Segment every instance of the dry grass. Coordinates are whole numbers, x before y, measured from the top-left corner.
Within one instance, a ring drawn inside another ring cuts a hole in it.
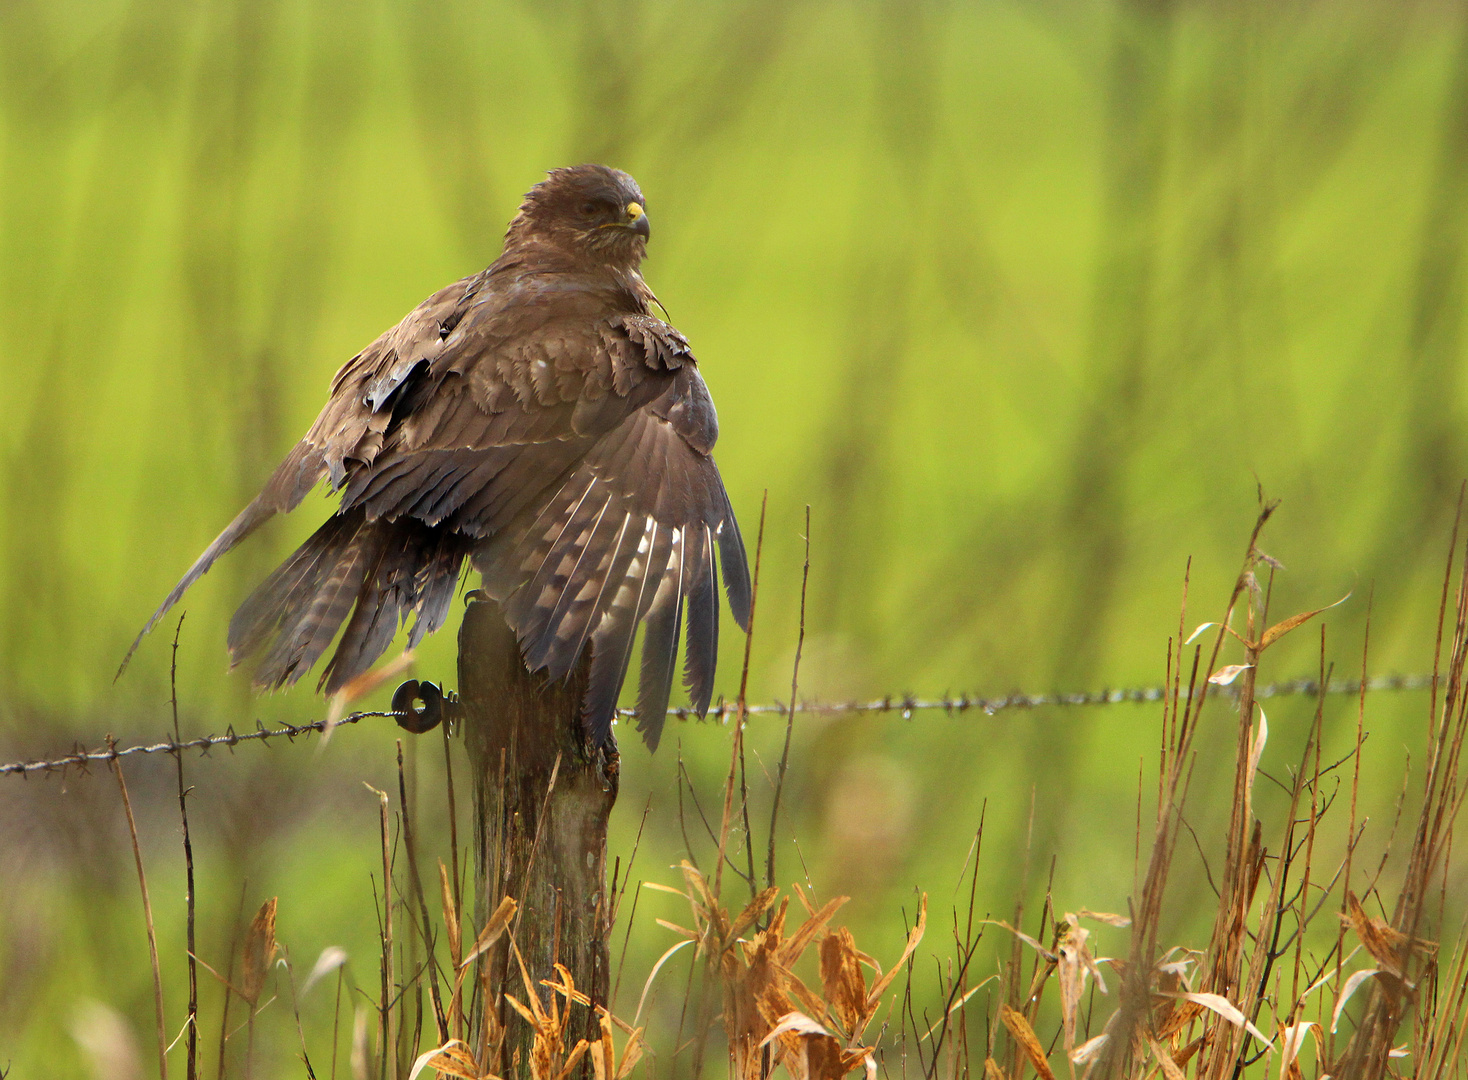
[[[1434,686],[1423,727],[1423,766],[1403,794],[1405,851],[1364,858],[1365,809],[1359,805],[1367,700],[1359,699],[1354,745],[1337,761],[1322,755],[1323,698],[1282,781],[1260,769],[1271,732],[1253,690],[1274,644],[1320,625],[1321,609],[1278,618],[1270,609],[1276,565],[1259,546],[1273,506],[1265,506],[1251,535],[1235,585],[1217,619],[1191,632],[1186,587],[1178,634],[1168,645],[1167,696],[1160,718],[1156,777],[1139,793],[1137,882],[1126,915],[1087,910],[1084,897],[1046,899],[1029,931],[1020,902],[1010,922],[990,919],[975,910],[982,870],[982,825],[964,864],[968,901],[935,947],[924,895],[900,955],[885,967],[834,921],[847,897],[818,901],[810,889],[776,887],[771,841],[762,890],[755,876],[753,852],[770,840],[749,834],[741,718],[736,720],[719,828],[702,815],[675,883],[643,883],[686,904],[687,918],[659,921],[672,943],[647,975],[631,1021],[590,1000],[563,965],[532,973],[519,953],[515,899],[480,904],[477,925],[457,857],[436,860],[438,889],[424,887],[400,748],[398,798],[378,791],[380,805],[379,959],[375,995],[358,989],[341,950],[325,950],[299,992],[334,977],[338,986],[328,1073],[368,1080],[425,1076],[621,1080],[633,1075],[698,1076],[722,1055],[732,1080],[758,1080],[782,1072],[798,1080],[834,1080],[847,1074],[962,1080],[1160,1078],[1464,1077],[1468,1020],[1468,934],[1440,946],[1450,902],[1446,882],[1455,819],[1468,789],[1459,771],[1468,723],[1468,548],[1455,529],[1443,588]],[[252,1075],[256,1021],[276,999],[290,1002],[306,1075],[318,1076],[300,1021],[294,964],[275,934],[276,900],[263,904],[223,965],[200,964],[224,985],[217,1075]],[[1198,940],[1167,941],[1169,926],[1199,926],[1196,911],[1179,912],[1170,890],[1184,833],[1198,849],[1215,901],[1210,932]],[[1231,799],[1217,835],[1194,832],[1184,815],[1197,770],[1232,766]],[[1210,696],[1237,706],[1232,762],[1203,759],[1194,744]],[[687,965],[677,1033],[649,1030],[644,1008]],[[503,1060],[508,1030],[502,1017],[531,1031],[529,1059]],[[518,985],[492,988],[487,960],[507,949]],[[1097,956],[1095,927],[1130,936],[1121,956]],[[192,1023],[168,1053],[187,1054],[187,1075],[201,1075]],[[1256,787],[1276,784],[1285,795],[1262,810]],[[914,979],[918,962],[936,964],[938,986]],[[598,1038],[571,1037],[586,1030],[584,1009],[593,1012]],[[1320,683],[1329,678],[1321,632]],[[1064,850],[1056,858],[1084,860],[1084,850]],[[690,813],[701,805],[688,780]]]

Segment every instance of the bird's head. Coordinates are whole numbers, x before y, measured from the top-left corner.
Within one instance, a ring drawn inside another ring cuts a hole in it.
[[[532,242],[552,245],[575,256],[635,269],[645,254],[645,245],[650,232],[644,199],[636,182],[627,173],[602,165],[588,164],[554,170],[527,193],[518,213],[510,224],[506,239],[506,248]]]

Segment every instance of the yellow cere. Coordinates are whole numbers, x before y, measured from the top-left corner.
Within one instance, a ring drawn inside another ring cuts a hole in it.
[[[643,208],[636,202],[632,202],[627,205],[626,209],[629,218],[634,221],[643,215]]]

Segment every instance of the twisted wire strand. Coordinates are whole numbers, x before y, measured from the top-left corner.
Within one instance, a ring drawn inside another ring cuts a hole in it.
[[[917,712],[942,711],[948,715],[979,711],[989,716],[1007,710],[1052,707],[1082,707],[1162,701],[1170,691],[1163,686],[1070,693],[1030,694],[1017,692],[998,698],[963,695],[928,699],[909,695],[889,695],[876,700],[837,702],[804,701],[796,704],[793,713],[828,717],[864,714],[897,714],[908,720]],[[90,765],[138,755],[171,754],[194,749],[206,755],[212,748],[282,738],[292,741],[321,731],[328,725],[325,719],[298,725],[284,724],[270,729],[257,722],[256,730],[238,733],[231,727],[223,734],[119,748],[111,742],[106,750],[89,750],[79,745],[69,754],[52,759],[0,764],[0,775],[48,774],[73,768],[86,772]],[[1434,675],[1382,675],[1365,680],[1367,692],[1397,692],[1427,689],[1433,685]],[[1317,679],[1301,678],[1255,687],[1255,699],[1317,695],[1321,688]],[[777,702],[746,705],[745,716],[784,716],[793,712],[788,704]],[[353,725],[367,718],[403,718],[403,711],[360,711],[343,716],[334,726]],[[1362,680],[1331,681],[1325,688],[1327,694],[1353,695],[1362,692]],[[738,713],[738,703],[721,701],[709,710],[709,716],[722,722]],[[1225,686],[1212,689],[1212,696],[1235,696],[1238,690]],[[669,708],[668,716],[684,719],[692,714],[685,708]],[[618,709],[618,716],[631,717],[633,709]]]

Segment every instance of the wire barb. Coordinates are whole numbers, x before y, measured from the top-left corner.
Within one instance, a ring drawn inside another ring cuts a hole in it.
[[[28,775],[32,773],[49,773],[75,766],[83,770],[93,762],[110,762],[135,755],[172,754],[184,750],[197,750],[205,754],[214,747],[222,745],[232,748],[237,744],[250,741],[262,741],[281,736],[294,741],[295,736],[321,732],[326,725],[325,719],[301,725],[283,724],[276,728],[267,728],[258,723],[255,731],[237,735],[231,724],[223,735],[211,735],[183,741],[172,741],[99,751],[88,751],[78,743],[73,753],[57,759],[27,762],[18,762],[0,765],[0,775]],[[378,712],[369,711],[351,714],[339,720],[337,724],[354,724],[362,719],[374,717],[398,717],[396,713],[388,711]]]
[[[743,707],[745,715],[786,717],[792,713],[832,717],[874,713],[898,713],[907,721],[917,712],[941,711],[950,717],[980,709],[986,716],[1007,710],[1052,707],[1082,707],[1162,701],[1168,688],[1152,687],[1069,693],[1031,694],[1016,692],[1000,698],[984,698],[964,694],[931,699],[918,698],[908,694],[889,694],[878,700],[838,702],[800,702],[792,707],[787,703],[748,704]],[[0,764],[0,775],[47,774],[75,767],[85,771],[88,765],[133,756],[196,750],[206,755],[211,748],[284,737],[293,742],[296,737],[321,732],[327,725],[326,719],[299,725],[284,724],[269,729],[257,722],[256,730],[238,735],[230,725],[224,735],[210,735],[180,742],[170,741],[90,752],[78,743],[73,753],[57,759]],[[1383,675],[1364,680],[1329,681],[1325,693],[1356,696],[1363,692],[1397,692],[1430,689],[1434,683],[1433,675]],[[1255,699],[1314,695],[1320,692],[1319,679],[1301,678],[1254,688]],[[362,711],[342,717],[335,725],[353,724],[368,718],[405,719],[403,711]],[[708,712],[721,723],[739,713],[738,703],[721,701]],[[682,719],[689,713],[685,707],[668,708],[668,716]],[[1211,696],[1222,696],[1238,692],[1231,687],[1215,687]],[[618,709],[618,717],[633,718],[635,709]]]

